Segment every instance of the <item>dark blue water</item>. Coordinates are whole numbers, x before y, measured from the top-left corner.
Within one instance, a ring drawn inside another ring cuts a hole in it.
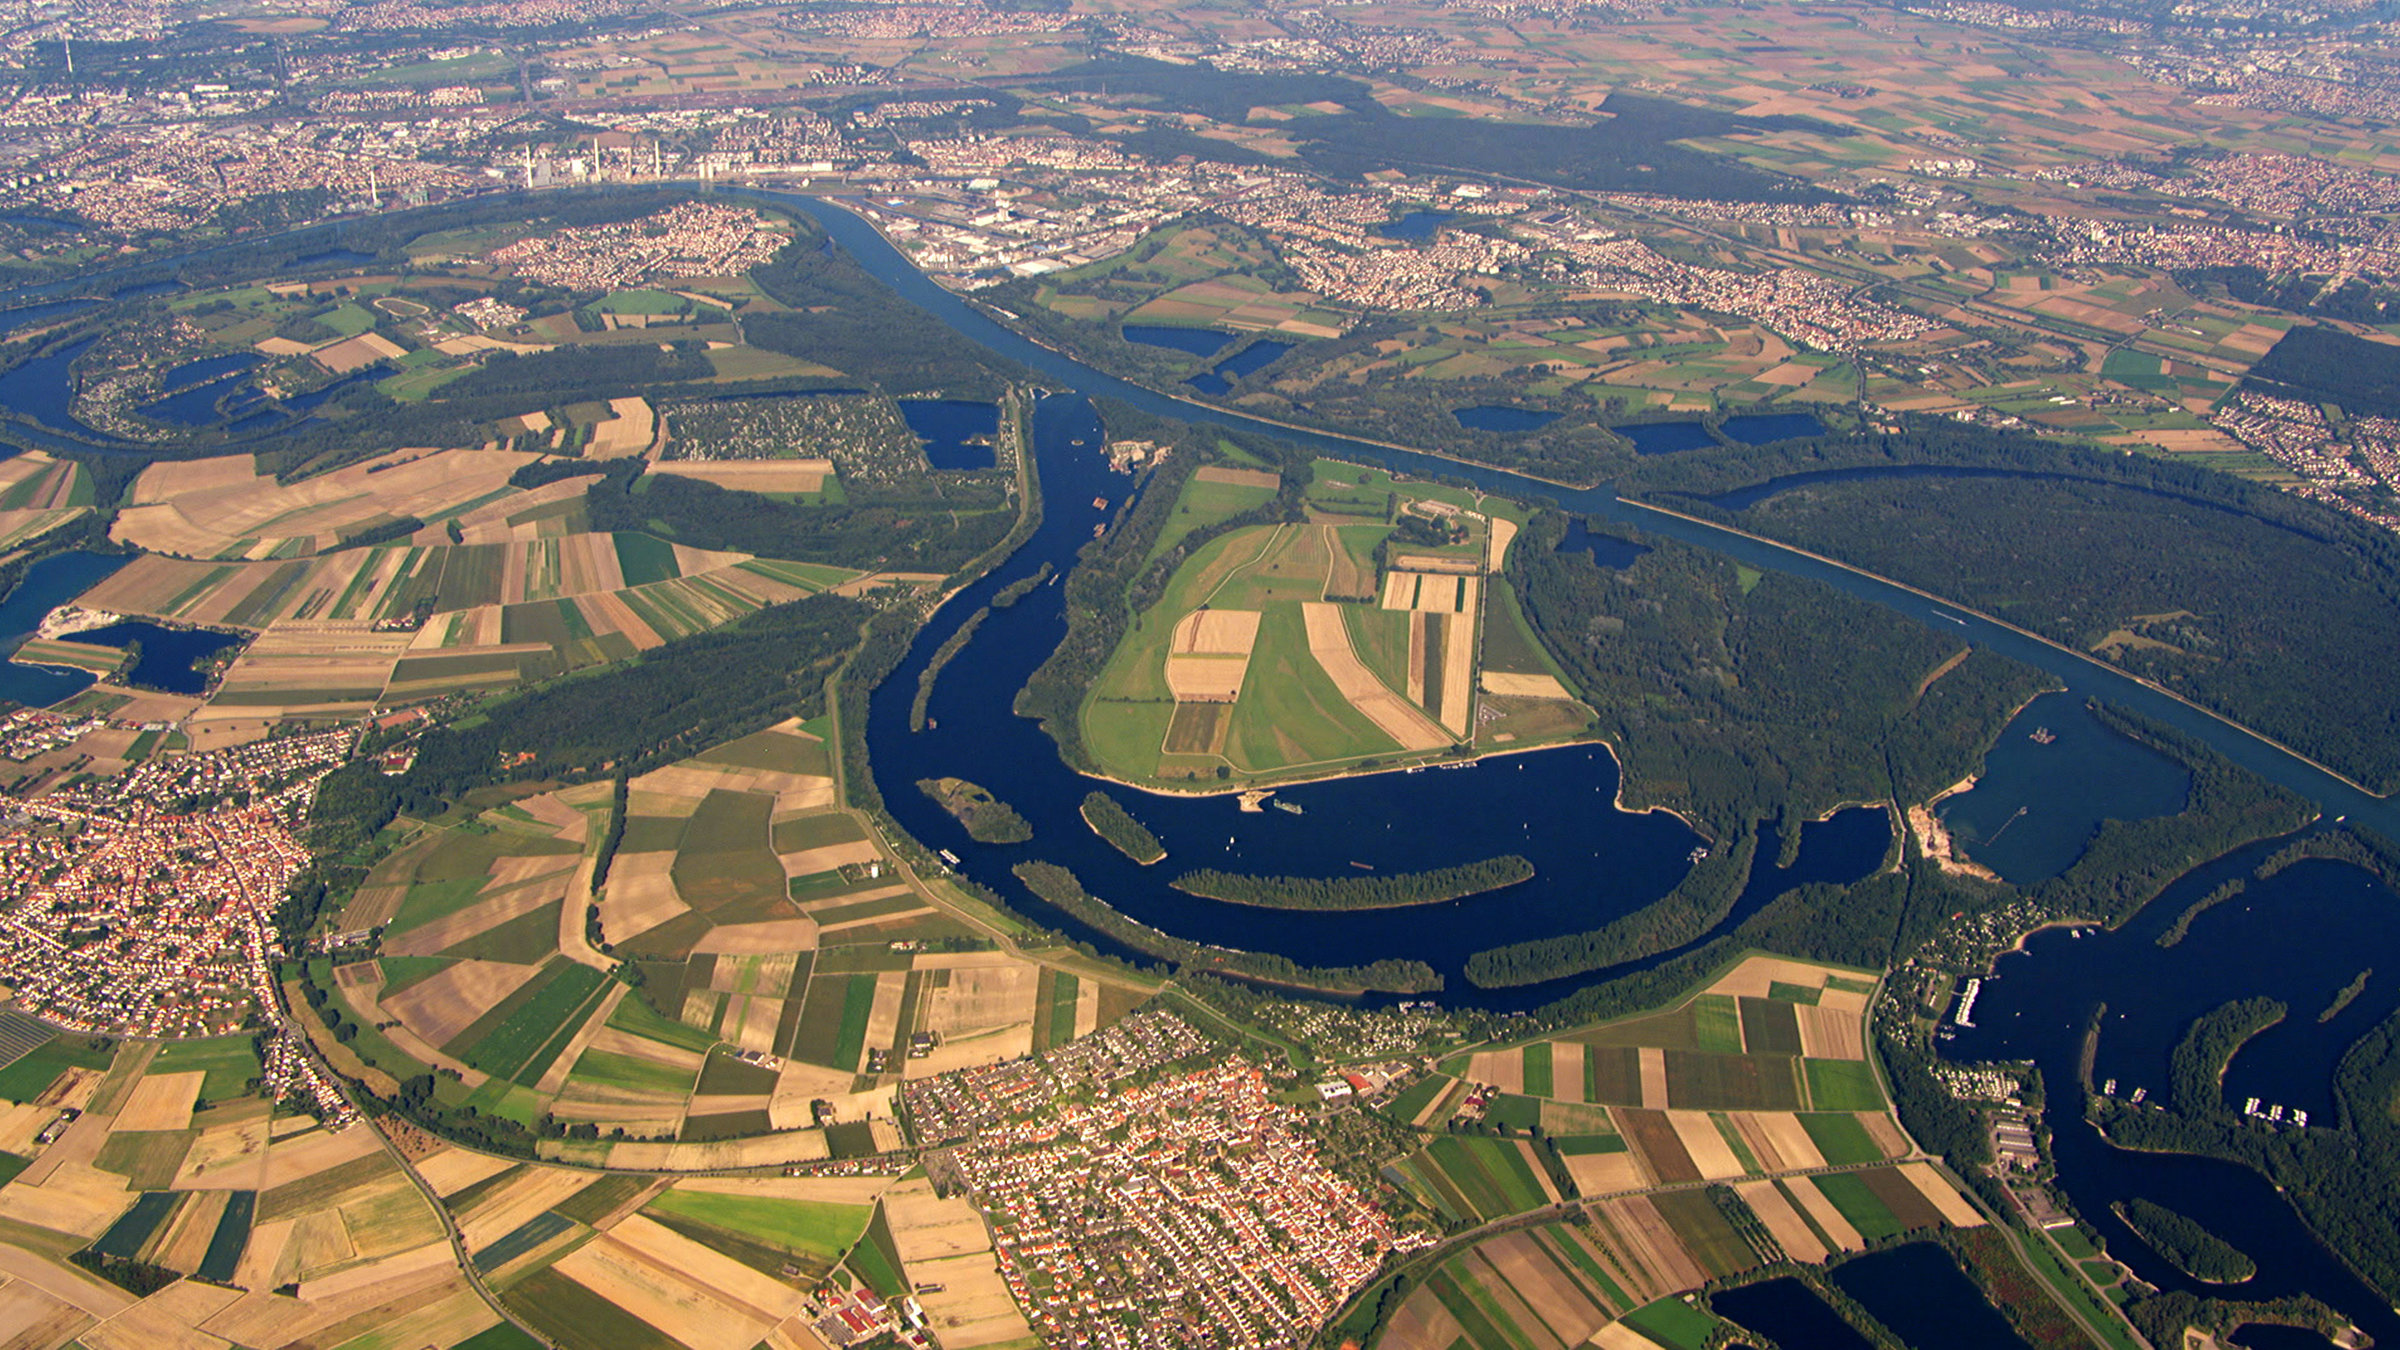
[[[2168,1091],[2170,1054],[2194,1018],[2230,1000],[2265,995],[2289,1006],[2287,1020],[2248,1042],[2229,1064],[2223,1091],[2236,1110],[2248,1095],[2331,1120],[2334,1065],[2353,1042],[2400,1007],[2400,904],[2400,897],[2354,866],[2326,861],[2301,862],[2198,915],[2180,944],[2164,949],[2155,941],[2191,903],[2230,879],[2249,877],[2260,861],[2288,841],[2275,839],[2237,852],[2183,876],[2121,929],[2075,937],[2055,929],[2027,939],[2024,952],[2001,957],[1976,1006],[1976,1028],[1958,1030],[1946,1052],[1965,1060],[2030,1059],[2041,1068],[2056,1108],[2048,1113],[2060,1178],[2077,1212],[2101,1232],[2111,1253],[2149,1283],[2206,1296],[2213,1292],[2157,1257],[2109,1211],[2110,1204],[2139,1195],[2188,1215],[2250,1255],[2259,1269],[2240,1297],[2266,1299],[2305,1291],[2325,1301],[2386,1345],[2400,1339],[2400,1319],[2316,1241],[2275,1187],[2245,1167],[2201,1158],[2119,1151],[2073,1110],[2084,1027],[2095,1004],[2106,1003],[2093,1069],[2095,1088],[2114,1078],[2121,1098],[2142,1087],[2154,1096]],[[2343,985],[2367,967],[2378,972],[2355,1001],[2327,1024],[2316,1021]]]
[[[1238,379],[1253,374],[1295,348],[1296,343],[1271,339],[1261,339],[1218,365],[1217,372],[1230,379]]]
[[[2085,700],[2053,693],[2034,700],[2006,728],[1988,754],[1975,788],[1945,801],[1940,814],[1963,853],[2015,884],[2031,885],[2062,874],[2080,858],[2104,819],[2138,820],[2180,813],[2188,803],[2191,775],[2183,765],[2106,727],[2094,716]],[[2034,738],[2044,733],[2053,738],[2046,744]]]
[[[1436,211],[1412,211],[1376,227],[1376,233],[1385,237],[1411,241],[1421,241],[1433,239],[1442,224],[1455,217],[1455,213]]]
[[[1548,986],[1476,992],[1459,979],[1465,957],[1482,948],[1595,927],[1667,894],[1690,869],[1689,852],[1703,841],[1673,815],[1617,810],[1618,767],[1604,746],[1581,746],[1486,760],[1473,767],[1368,775],[1277,790],[1306,814],[1240,812],[1235,798],[1120,792],[1121,799],[1170,849],[1166,864],[1141,869],[1098,839],[1080,820],[1079,804],[1091,783],[1067,768],[1038,724],[1010,716],[1007,703],[1062,636],[1063,588],[1043,587],[1012,608],[994,611],[968,644],[975,680],[940,680],[928,706],[932,729],[907,731],[918,670],[987,594],[1049,564],[1067,568],[1104,514],[1087,503],[1123,490],[1101,461],[1102,427],[1081,396],[1053,396],[1036,405],[1032,433],[1045,484],[1045,524],[1021,553],[938,613],[870,705],[868,730],[875,776],[890,810],[916,838],[961,855],[962,870],[1047,922],[1083,931],[1021,888],[1008,868],[1031,858],[1069,866],[1092,892],[1137,919],[1184,938],[1285,955],[1305,965],[1349,965],[1388,957],[1421,959],[1446,974],[1449,998],[1490,1006],[1538,1006],[1567,990]],[[1169,888],[1168,881],[1191,867],[1318,876],[1357,875],[1356,862],[1387,873],[1450,866],[1509,851],[1535,864],[1535,879],[1495,894],[1410,909],[1406,922],[1361,923],[1356,915],[1269,910],[1205,900]],[[1856,879],[1881,861],[1890,836],[1883,812],[1862,809],[1807,828],[1793,869],[1760,868],[1736,913],[1747,913],[1805,881]],[[1035,830],[1034,842],[1019,846],[981,846],[911,785],[943,774],[971,779],[1019,809]],[[1446,829],[1429,832],[1416,823],[1437,817]]]
[[[1202,394],[1213,397],[1220,396],[1230,391],[1232,387],[1231,382],[1213,370],[1201,372],[1185,379],[1182,383]]]
[[[244,376],[237,372],[205,383],[193,385],[140,408],[145,417],[195,428],[211,426],[223,419],[216,404],[242,383]]]
[[[1696,449],[1712,448],[1719,444],[1701,421],[1658,422],[1615,426],[1611,429],[1633,442],[1637,455],[1656,455]]]
[[[207,679],[195,668],[197,663],[228,649],[241,646],[245,640],[238,635],[203,629],[174,629],[143,621],[129,621],[74,634],[72,640],[123,649],[138,643],[141,649],[139,658],[123,676],[128,682],[177,694],[197,695],[207,691]]]
[[[1211,356],[1228,344],[1229,334],[1211,329],[1128,324],[1121,329],[1122,335],[1128,342],[1180,351],[1197,356]]]
[[[223,376],[250,369],[260,363],[263,358],[255,353],[234,353],[195,360],[174,367],[163,377],[161,387],[164,392],[171,393],[215,380]]]
[[[1452,409],[1453,415],[1460,424],[1470,429],[1507,433],[1517,433],[1538,430],[1557,420],[1559,413],[1495,405],[1477,405]]]
[[[98,340],[94,337],[68,344],[48,354],[31,359],[0,375],[0,406],[56,430],[88,436],[94,432],[69,414],[73,388],[72,369],[74,362]]]
[[[927,461],[936,470],[968,471],[992,468],[996,461],[992,439],[998,432],[999,410],[996,404],[972,401],[915,399],[899,401],[898,406],[911,431],[923,441]]]
[[[16,588],[0,604],[0,652],[13,653],[51,610],[74,599],[129,561],[131,557],[72,551],[56,554],[32,565]],[[96,681],[89,672],[5,663],[0,663],[0,698],[31,706],[47,706],[79,693]]]
[[[1806,413],[1744,414],[1727,418],[1720,423],[1719,430],[1727,438],[1748,445],[1763,445],[1783,440],[1823,436],[1828,430],[1816,416]]]
[[[0,333],[64,317],[93,307],[102,302],[94,299],[79,298],[26,305],[0,312]]]
[[[1764,1335],[1786,1350],[1874,1350],[1872,1343],[1846,1322],[1821,1298],[1803,1282],[1787,1276],[1713,1293],[1708,1299],[1715,1312],[1744,1328]]]
[[[1650,547],[1608,534],[1597,534],[1590,531],[1583,517],[1574,517],[1558,544],[1558,552],[1582,551],[1592,553],[1596,563],[1603,567],[1617,569],[1628,567],[1641,556],[1651,551]]]
[[[137,299],[179,293],[189,289],[184,283],[170,279],[164,279],[131,284],[111,291],[112,299],[121,300]]]
[[[1942,1247],[1918,1241],[1858,1258],[1834,1268],[1829,1279],[1914,1350],[2029,1350],[2002,1314],[1990,1305]]]

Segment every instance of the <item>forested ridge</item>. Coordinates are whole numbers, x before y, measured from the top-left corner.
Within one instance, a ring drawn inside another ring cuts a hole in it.
[[[1444,902],[1501,889],[1533,878],[1536,869],[1520,855],[1504,855],[1467,864],[1412,873],[1347,877],[1261,876],[1200,869],[1181,875],[1171,883],[1176,890],[1231,903],[1269,908],[1329,911],[1383,909]]]
[[[1351,967],[1306,967],[1276,954],[1249,952],[1188,941],[1143,924],[1088,893],[1069,869],[1045,861],[1016,864],[1013,872],[1037,896],[1118,943],[1179,967],[1340,995],[1374,991],[1408,994],[1438,992],[1443,979],[1423,962],[1390,958]]]

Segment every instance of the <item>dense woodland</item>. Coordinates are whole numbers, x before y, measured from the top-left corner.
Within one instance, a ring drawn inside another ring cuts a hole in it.
[[[2194,1278],[2211,1283],[2230,1284],[2249,1280],[2257,1268],[2248,1256],[2189,1217],[2139,1196],[2113,1206],[2121,1219],[2166,1260]]]
[[[1412,873],[1331,877],[1245,875],[1204,868],[1183,874],[1170,883],[1177,890],[1223,902],[1267,908],[1332,911],[1385,909],[1443,902],[1506,888],[1534,877],[1534,865],[1520,855],[1505,855],[1457,866]]]
[[[1640,537],[1651,549],[1625,568],[1602,568],[1588,551],[1559,549],[1566,518],[1544,511],[1510,552],[1508,572],[1527,618],[1597,716],[1625,766],[1627,803],[1673,806],[1722,839],[1770,816],[1813,818],[1841,803],[1927,796],[1968,771],[2020,703],[2044,686],[2040,673],[1978,651],[1953,668],[1966,643],[1813,581],[1740,570],[1726,557],[1662,538]]]
[[[1676,504],[1857,565],[1998,616],[2171,688],[2385,792],[2400,784],[2400,592],[2400,539],[2333,510],[2263,486],[2167,460],[2069,448],[1964,429],[1805,442],[1735,455],[1712,452],[1653,457],[1673,465],[1644,464],[1625,485],[1645,495],[1688,494]],[[1771,480],[1792,485],[1743,510],[1704,497]],[[1803,474],[1875,468],[1878,477],[1806,479]],[[1932,465],[1966,468],[1972,476],[1914,471]]]
[[[1037,861],[1018,864],[1013,872],[1036,896],[1118,943],[1173,965],[1179,970],[1194,970],[1310,991],[1346,995],[1372,991],[1405,994],[1436,993],[1442,986],[1441,976],[1420,961],[1388,959],[1353,967],[1307,967],[1275,954],[1248,952],[1187,941],[1136,921],[1085,890],[1072,871],[1054,864]]]
[[[1087,794],[1081,806],[1081,816],[1096,834],[1135,862],[1146,865],[1162,860],[1167,853],[1160,839],[1106,792],[1096,790]]]

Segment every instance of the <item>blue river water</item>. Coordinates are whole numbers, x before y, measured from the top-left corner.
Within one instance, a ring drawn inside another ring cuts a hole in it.
[[[49,611],[74,599],[131,560],[128,556],[107,555],[71,550],[50,556],[32,565],[15,589],[0,604],[0,656],[13,654],[35,631]],[[0,698],[31,706],[47,706],[74,695],[96,682],[89,672],[53,667],[23,665],[0,660]]]

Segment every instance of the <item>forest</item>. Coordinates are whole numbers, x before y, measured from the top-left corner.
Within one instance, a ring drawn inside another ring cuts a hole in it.
[[[1536,874],[1533,865],[1520,855],[1505,855],[1457,866],[1410,873],[1345,877],[1269,876],[1239,874],[1203,868],[1176,877],[1172,888],[1213,900],[1258,907],[1318,911],[1373,910],[1437,903],[1498,890],[1529,880]]]
[[[933,498],[884,503],[862,493],[849,504],[814,505],[729,489],[677,475],[638,473],[641,461],[628,461],[631,471],[612,471],[595,482],[585,498],[591,526],[596,531],[646,532],[689,547],[746,552],[762,556],[867,569],[952,574],[999,543],[1015,525],[1016,513],[1005,496],[979,483],[937,484]]]
[[[2196,1279],[2211,1283],[2232,1284],[2249,1280],[2256,1272],[2255,1263],[2245,1254],[2191,1218],[2140,1196],[2112,1206],[2120,1218],[2163,1258]]]
[[[1589,551],[1559,549],[1567,520],[1546,511],[1536,515],[1509,556],[1508,573],[1528,620],[1571,679],[1624,764],[1628,805],[1667,805],[1695,819],[1704,832],[1723,840],[1770,816],[1813,818],[1841,803],[1930,794],[1968,771],[2020,703],[2044,686],[2045,676],[1982,652],[1950,666],[1967,648],[1961,640],[1804,578],[1742,571],[1720,554],[1606,525],[1592,531],[1642,542],[1651,549],[1625,568],[1601,567]],[[1908,777],[1896,788],[1886,746],[1904,746],[1897,761]]]
[[[1188,941],[1140,923],[1087,892],[1070,869],[1037,860],[1016,865],[1014,873],[1037,897],[1119,944],[1185,969],[1336,995],[1378,992],[1417,994],[1436,992],[1442,987],[1442,978],[1422,961],[1387,959],[1352,967],[1307,967],[1275,954],[1242,951]]]
[[[1135,862],[1145,865],[1156,863],[1166,857],[1166,849],[1156,836],[1109,794],[1095,790],[1087,794],[1081,806],[1081,816],[1096,834]]]
[[[2400,415],[2400,348],[2364,339],[2322,324],[2303,324],[2292,327],[2250,370],[2248,379],[2277,394],[2338,403],[2353,413],[2388,416]]]

